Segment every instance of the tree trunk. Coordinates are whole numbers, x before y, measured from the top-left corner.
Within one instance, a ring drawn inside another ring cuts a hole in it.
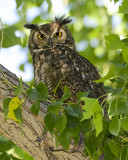
[[[30,108],[33,102],[28,97],[24,97],[23,93],[19,98],[24,99],[25,101],[22,106],[23,127],[23,134],[22,136],[20,124],[18,124],[14,121],[10,119],[9,119],[5,122],[4,120],[3,103],[4,98],[10,97],[14,97],[14,89],[12,89],[12,85],[18,86],[19,81],[17,77],[17,76],[12,73],[5,68],[1,65],[0,66],[0,133],[9,139],[14,143],[23,149],[32,156],[36,160],[84,160],[88,158],[84,158],[82,149],[80,153],[78,150],[71,152],[66,153],[61,149],[56,150],[52,148],[55,148],[54,138],[52,138],[48,133],[45,140],[43,140],[41,135],[42,135],[44,124],[44,118],[47,108],[47,103],[41,103],[41,108],[38,117],[35,117],[31,112]],[[23,85],[23,89],[28,88],[28,87],[24,82]]]

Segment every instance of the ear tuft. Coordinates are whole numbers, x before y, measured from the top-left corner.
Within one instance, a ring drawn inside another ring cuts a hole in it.
[[[33,24],[27,23],[29,24],[25,24],[24,27],[30,29],[39,30],[38,27],[38,25],[37,24]]]
[[[55,20],[60,26],[65,25],[71,22],[73,20],[69,18],[71,17],[69,17],[65,18],[65,15],[64,15],[60,17],[55,17]]]

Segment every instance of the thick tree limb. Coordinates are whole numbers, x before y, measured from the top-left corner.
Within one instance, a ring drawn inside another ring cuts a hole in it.
[[[23,109],[22,115],[23,117],[23,136],[21,132],[21,127],[17,123],[12,120],[8,119],[6,122],[4,121],[3,102],[4,98],[9,97],[14,97],[14,93],[12,88],[12,84],[13,85],[17,86],[19,81],[17,77],[16,76],[1,65],[0,66],[0,134],[2,134],[16,144],[22,148],[28,153],[36,160],[84,160],[83,151],[79,152],[78,151],[73,153],[74,152],[67,153],[60,149],[59,151],[49,149],[54,147],[54,140],[48,134],[46,140],[42,140],[41,137],[43,131],[44,123],[43,119],[45,115],[47,108],[47,104],[45,103],[41,103],[41,109],[37,118],[31,113],[30,108],[33,102],[28,98],[23,96],[22,94],[20,98],[25,100],[25,101],[22,107]],[[27,88],[28,87],[24,82],[23,84],[23,88]]]

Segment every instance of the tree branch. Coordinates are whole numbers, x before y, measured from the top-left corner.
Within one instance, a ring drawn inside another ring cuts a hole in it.
[[[46,138],[44,141],[41,137],[43,131],[44,125],[44,117],[46,113],[47,107],[47,103],[41,103],[41,108],[38,117],[35,117],[31,112],[30,108],[33,102],[28,97],[24,97],[23,93],[19,98],[26,100],[23,104],[22,108],[23,124],[23,136],[22,134],[20,125],[15,122],[14,121],[9,119],[5,122],[4,120],[3,103],[4,98],[10,97],[14,97],[14,89],[12,89],[12,85],[18,86],[19,81],[17,77],[17,76],[12,73],[5,68],[1,65],[0,66],[0,134],[2,134],[16,144],[22,148],[28,153],[36,160],[85,160],[86,158],[85,159],[83,155],[83,151],[82,149],[79,153],[77,149],[76,152],[65,153],[62,149],[55,150],[55,142],[54,138],[52,138],[50,134],[47,134]],[[27,90],[28,87],[24,82],[23,84],[23,88]]]

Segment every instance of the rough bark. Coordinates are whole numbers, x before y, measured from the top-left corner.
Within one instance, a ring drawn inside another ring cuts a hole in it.
[[[14,121],[9,119],[6,121],[4,121],[3,102],[4,98],[9,97],[14,97],[14,91],[12,88],[11,84],[17,86],[19,81],[16,75],[15,75],[9,71],[1,65],[0,66],[0,133],[22,148],[28,153],[36,160],[82,160],[86,159],[83,155],[83,151],[80,152],[79,153],[77,149],[75,152],[69,152],[67,153],[60,149],[61,150],[53,150],[53,147],[55,147],[54,143],[54,139],[50,137],[50,133],[49,136],[47,133],[47,137],[44,141],[41,137],[43,130],[44,125],[44,121],[43,121],[47,108],[47,103],[41,103],[41,108],[38,117],[36,117],[31,113],[30,108],[33,102],[28,98],[23,95],[20,96],[20,98],[25,100],[25,101],[22,106],[23,112],[22,110],[23,122],[23,136],[22,134],[20,125],[15,122]],[[23,83],[23,87],[24,89],[28,87],[25,83]]]

